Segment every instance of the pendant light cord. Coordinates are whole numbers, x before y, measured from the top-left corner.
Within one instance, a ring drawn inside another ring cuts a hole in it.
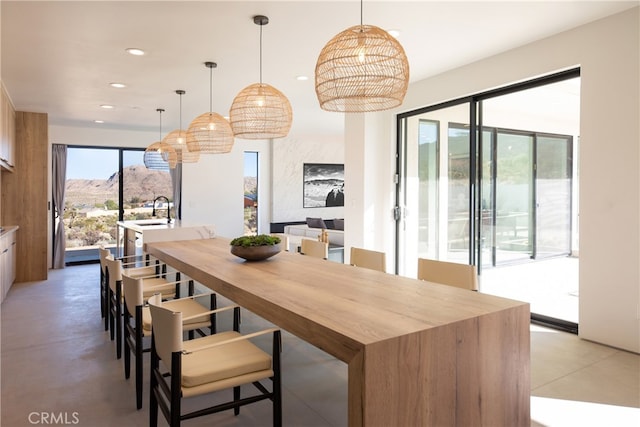
[[[360,2],[361,4],[360,10],[361,8],[360,15],[360,23],[361,29],[363,26],[363,0],[361,0]]]
[[[214,112],[213,111],[212,104],[212,73],[213,67],[210,67],[210,113]]]
[[[157,109],[157,110],[159,113],[159,140],[162,141],[162,112],[165,110],[161,109]]]
[[[260,25],[260,56],[259,54],[260,62],[259,71],[260,75],[260,79],[259,80],[261,85],[262,83],[262,40],[263,34],[262,36],[263,28],[262,30],[263,25]]]

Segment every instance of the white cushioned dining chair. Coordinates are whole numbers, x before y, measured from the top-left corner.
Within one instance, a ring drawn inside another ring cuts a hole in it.
[[[457,287],[474,291],[478,291],[478,279],[476,266],[451,262],[434,260],[423,258],[418,258],[418,279]]]
[[[365,249],[354,247],[352,247],[350,251],[350,265],[374,270],[384,272],[386,272],[386,254],[382,252]]]
[[[108,284],[107,313],[111,340],[116,340],[116,355],[117,359],[121,359],[122,349],[122,305],[123,301],[122,286],[122,279],[123,269],[121,261],[110,256],[105,259],[105,278]],[[149,277],[142,277],[143,289],[143,294],[146,299],[155,293],[161,293],[163,298],[170,298],[179,297],[180,287],[179,273],[176,274],[177,281],[169,281],[162,275],[157,275]]]
[[[109,295],[108,288],[108,284],[106,278],[106,261],[107,257],[114,258],[110,250],[105,248],[104,246],[100,246],[99,249],[100,271],[100,296],[101,316],[105,319],[104,326],[106,332],[109,328],[108,305],[108,299]],[[137,277],[152,276],[158,274],[160,271],[160,266],[158,262],[156,265],[152,265],[136,267],[130,266],[132,267],[127,268],[123,266],[124,271],[129,275]],[[119,258],[122,262],[122,258]]]
[[[280,247],[285,251],[289,251],[289,237],[287,234],[281,233],[271,233],[271,236],[280,238]]]
[[[273,328],[245,335],[241,335],[234,324],[234,331],[219,332],[214,335],[183,342],[183,322],[190,318],[162,304],[158,306],[158,298],[154,297],[149,300],[153,327],[152,332],[150,396],[150,427],[156,427],[158,423],[158,407],[171,427],[177,427],[184,420],[232,409],[237,417],[241,406],[270,398],[273,408],[273,426],[282,426],[282,406],[280,364],[281,334],[279,329]],[[233,388],[233,396],[232,400],[188,413],[182,413],[182,400]],[[254,344],[249,340],[266,334],[272,334],[272,354],[267,353]],[[247,397],[241,398],[240,385],[253,384],[259,392]],[[234,317],[239,317],[239,306],[229,306],[214,311],[218,313],[233,309]],[[271,380],[271,390],[262,383]]]
[[[144,337],[150,337],[152,332],[151,315],[143,294],[143,279],[122,274],[122,284],[124,299],[123,328],[124,336],[124,366],[125,378],[129,380],[131,364],[131,353],[135,358],[135,371],[136,401],[137,409],[142,408],[143,353],[150,351],[150,346],[144,348],[143,343]],[[209,329],[209,333],[215,333],[216,323],[215,314],[210,313],[217,308],[216,293],[206,293],[193,295],[193,281],[190,279],[190,296],[167,301],[162,303],[173,310],[180,311],[190,319],[183,323],[183,330],[188,331],[189,339],[194,339],[194,330],[202,336],[206,336],[205,329]],[[156,298],[163,299],[158,294]]]
[[[328,257],[328,243],[310,239],[301,239],[301,243],[300,254],[307,255],[318,258],[327,259]]]

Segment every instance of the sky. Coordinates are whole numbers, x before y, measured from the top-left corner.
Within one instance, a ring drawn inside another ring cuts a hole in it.
[[[118,170],[118,149],[75,148],[69,147],[67,151],[67,179],[107,179]],[[246,176],[256,176],[257,167],[258,153],[254,152],[245,152],[244,169]],[[144,164],[143,159],[144,151],[125,151],[123,161],[124,167]]]
[[[69,147],[67,151],[67,179],[107,179],[118,170],[118,150],[110,149],[96,149],[74,148]],[[143,151],[138,152],[127,152],[128,156],[125,156],[125,166],[136,164],[143,164]]]

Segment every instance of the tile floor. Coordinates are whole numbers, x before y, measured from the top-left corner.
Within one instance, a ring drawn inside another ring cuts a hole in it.
[[[0,307],[1,317],[1,412],[0,425],[8,427],[63,424],[95,427],[106,426],[148,426],[148,376],[145,368],[145,389],[142,410],[135,410],[135,388],[132,380],[124,380],[122,360],[115,360],[115,347],[103,330],[98,301],[98,264],[92,264],[50,271],[48,281],[15,284]],[[640,356],[582,340],[576,336],[531,325],[531,402],[532,426],[640,426]],[[346,365],[308,344],[285,332],[283,347],[283,371],[284,421],[286,426],[346,426]],[[258,426],[271,424],[271,407],[266,401],[243,408],[239,416],[223,413],[186,421],[184,426]],[[243,331],[256,330],[266,324],[263,320],[244,312]]]

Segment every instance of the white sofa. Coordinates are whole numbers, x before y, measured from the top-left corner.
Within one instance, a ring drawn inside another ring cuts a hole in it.
[[[284,232],[289,238],[290,247],[293,244],[299,245],[301,238],[317,239],[323,230],[319,228],[311,228],[304,224],[298,225],[288,225],[284,227]],[[344,230],[326,229],[328,235],[329,243],[338,246],[344,246]]]

